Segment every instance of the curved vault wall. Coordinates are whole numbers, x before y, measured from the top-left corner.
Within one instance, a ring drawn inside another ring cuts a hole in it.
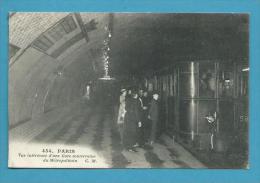
[[[81,49],[81,56],[86,59],[78,60],[76,59],[64,68],[62,66],[58,61],[49,56],[44,54],[33,48],[29,48],[20,58],[19,61],[10,68],[9,75],[9,119],[10,125],[14,125],[29,120],[34,117],[57,107],[65,105],[76,99],[82,95],[82,89],[88,80],[88,73],[91,73],[90,66],[91,60],[85,50]],[[62,67],[62,74],[60,77],[56,72]],[[63,59],[64,63],[65,63],[71,60]],[[73,55],[67,58],[76,57]],[[81,45],[82,48],[87,45]]]
[[[42,115],[47,112],[54,109],[68,104],[82,96],[84,91],[85,84],[93,77],[92,62],[98,62],[100,55],[91,53],[91,49],[97,50],[102,43],[104,36],[103,26],[106,24],[107,14],[96,15],[98,14],[87,15],[81,14],[83,22],[85,23],[93,18],[95,18],[99,23],[96,30],[88,33],[89,38],[90,38],[88,43],[83,36],[77,36],[82,34],[79,26],[72,32],[64,37],[53,45],[49,51],[53,51],[57,50],[61,53],[56,57],[50,56],[52,54],[45,53],[31,46],[25,48],[22,54],[15,58],[16,60],[10,64],[9,71],[9,124],[11,128],[21,123],[23,123],[37,116]],[[15,32],[10,32],[11,34],[15,34]],[[14,39],[10,40],[14,42]],[[60,72],[63,74],[58,74]]]

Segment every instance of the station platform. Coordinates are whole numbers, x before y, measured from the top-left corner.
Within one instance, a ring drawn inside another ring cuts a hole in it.
[[[137,152],[131,152],[124,150],[120,142],[120,137],[114,122],[113,120],[113,116],[99,107],[94,107],[90,108],[87,104],[77,101],[72,104],[56,109],[50,111],[34,119],[28,121],[11,129],[10,128],[9,137],[11,141],[21,141],[25,143],[52,144],[68,145],[88,147],[100,154],[105,158],[106,168],[208,168],[184,148],[176,142],[173,143],[166,135],[162,135],[152,146],[146,146],[142,148],[137,148]]]

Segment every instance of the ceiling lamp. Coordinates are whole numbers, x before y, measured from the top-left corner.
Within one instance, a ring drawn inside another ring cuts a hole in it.
[[[111,51],[110,47],[110,43],[112,36],[111,30],[109,26],[105,26],[106,35],[107,35],[104,41],[103,42],[103,54],[102,58],[103,64],[104,73],[102,78],[98,78],[101,80],[115,80],[115,78],[112,78],[109,74],[109,69],[110,65],[108,64],[110,64],[109,59],[110,59],[109,54],[110,49]]]

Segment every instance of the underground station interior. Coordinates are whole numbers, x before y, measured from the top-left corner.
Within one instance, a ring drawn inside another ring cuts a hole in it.
[[[104,154],[107,159],[108,168],[129,168],[133,167],[150,168],[246,168],[248,164],[248,95],[249,71],[248,28],[249,20],[247,14],[186,14],[112,13],[11,13],[9,19],[9,141],[22,141],[27,143],[76,144],[89,147]],[[116,111],[121,88],[129,90],[140,89],[146,90],[150,96],[155,90],[159,95],[159,119],[157,129],[157,139],[152,147],[146,148],[137,148],[138,152],[133,153],[125,151],[121,144],[116,125]],[[209,117],[213,118],[215,122],[208,121]]]

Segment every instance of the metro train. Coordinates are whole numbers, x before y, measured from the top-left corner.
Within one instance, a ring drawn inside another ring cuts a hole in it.
[[[166,132],[174,139],[176,139],[190,149],[205,150],[213,150],[219,152],[228,152],[233,151],[244,154],[248,154],[248,120],[249,66],[247,61],[235,62],[231,62],[211,61],[199,61],[179,62],[157,71],[144,79],[143,84],[150,91],[157,90],[160,94],[160,132]]]

